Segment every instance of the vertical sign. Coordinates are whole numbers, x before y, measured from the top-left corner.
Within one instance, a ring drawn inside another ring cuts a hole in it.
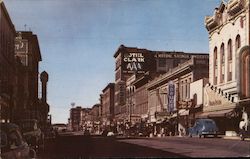
[[[173,81],[170,81],[168,84],[168,110],[169,112],[173,112],[175,109],[175,85]]]

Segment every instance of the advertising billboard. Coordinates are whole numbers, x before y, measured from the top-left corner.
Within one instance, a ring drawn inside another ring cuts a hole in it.
[[[133,73],[135,72],[140,73],[144,73],[145,71],[144,65],[145,63],[145,57],[143,53],[126,53],[123,58],[123,62],[125,65],[124,70],[123,68],[123,73]]]

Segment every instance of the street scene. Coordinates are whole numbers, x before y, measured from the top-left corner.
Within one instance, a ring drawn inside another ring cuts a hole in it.
[[[250,157],[250,7],[250,0],[154,0],[74,0],[70,1],[64,0],[0,0],[0,127],[1,146],[0,159],[25,159],[29,158],[46,159],[116,158],[174,158],[229,157]]]

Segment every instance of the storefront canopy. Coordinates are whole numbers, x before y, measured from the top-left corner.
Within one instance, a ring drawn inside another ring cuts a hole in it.
[[[233,109],[225,109],[227,110],[222,110],[210,112],[205,112],[199,115],[198,114],[198,118],[202,118],[217,117],[223,117],[232,116],[234,114],[235,110]]]

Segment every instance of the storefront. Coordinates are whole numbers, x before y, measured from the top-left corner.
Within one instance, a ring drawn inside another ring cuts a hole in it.
[[[218,90],[213,88],[211,85],[207,85],[204,89],[204,102],[203,113],[198,116],[198,118],[209,118],[214,119],[219,129],[219,132],[225,134],[229,132],[235,135],[238,131],[239,130],[238,125],[240,120],[241,114],[241,108],[237,107],[237,103],[229,100]]]

